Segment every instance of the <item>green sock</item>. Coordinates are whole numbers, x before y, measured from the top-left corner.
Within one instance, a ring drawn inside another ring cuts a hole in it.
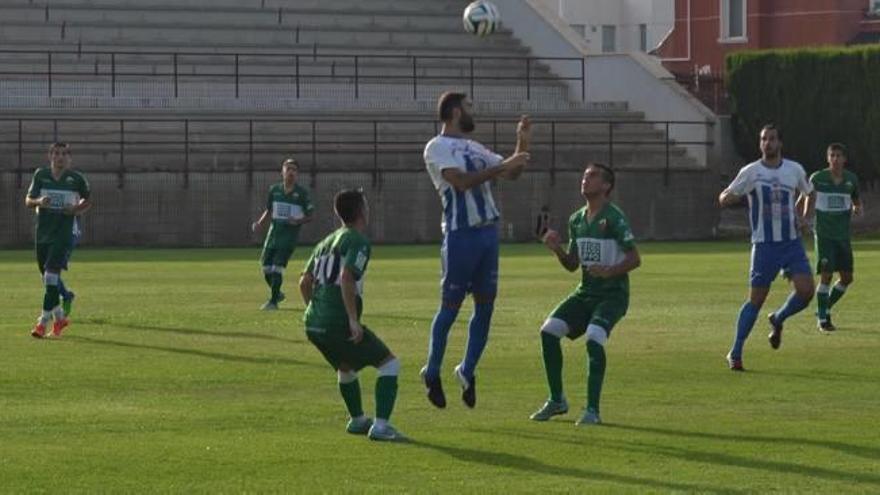
[[[339,383],[339,389],[345,403],[350,416],[355,418],[363,415],[363,411],[361,397],[361,392],[359,382],[360,381],[356,379],[349,383]]]
[[[279,302],[282,283],[283,281],[282,274],[277,272],[272,274],[273,275],[271,285],[271,300],[276,303]]]
[[[545,332],[541,332],[542,350],[544,365],[548,384],[550,391],[550,399],[555,402],[561,402],[563,399],[563,388],[562,377],[563,359],[560,338]]]
[[[599,412],[599,404],[602,386],[604,378],[606,366],[606,354],[603,346],[593,341],[588,340],[587,345],[587,349],[589,357],[589,366],[587,396],[588,396],[587,407],[597,413]]]
[[[838,283],[834,285],[831,291],[828,303],[828,308],[829,310],[842,298],[846,291],[846,287]]]
[[[816,292],[817,308],[817,315],[818,319],[823,321],[827,319],[828,315],[828,311],[830,307],[829,302],[829,293],[827,285],[825,286],[820,285]]]
[[[43,310],[48,311],[52,310],[59,305],[59,296],[60,298],[59,290],[57,285],[45,285],[45,291],[43,305]]]
[[[272,286],[273,272],[264,272],[264,278],[268,286],[271,288]]]
[[[376,411],[376,418],[381,419],[388,420],[393,410],[396,399],[398,388],[398,376],[378,376],[375,389]]]

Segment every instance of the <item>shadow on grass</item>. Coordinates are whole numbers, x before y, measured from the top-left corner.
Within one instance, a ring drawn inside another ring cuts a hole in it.
[[[431,450],[454,458],[460,461],[493,467],[510,469],[540,475],[569,477],[585,481],[612,483],[655,490],[667,490],[725,494],[741,493],[740,491],[696,484],[678,483],[648,478],[623,475],[582,468],[547,464],[537,459],[508,453],[473,449],[456,446],[441,445],[417,440],[410,440],[407,444]]]
[[[849,483],[859,483],[880,486],[880,476],[793,463],[768,460],[757,455],[753,457],[738,456],[725,453],[710,452],[669,445],[668,441],[661,445],[639,442],[603,439],[589,440],[593,442],[601,442],[605,448],[622,450],[654,457],[660,455],[690,462],[700,462],[726,466],[767,471],[773,473],[782,473]],[[835,442],[817,441],[784,437],[765,437],[680,431],[676,430],[605,423],[600,427],[671,436],[729,442],[731,446],[736,442],[782,443],[795,444],[799,446],[825,447],[872,459],[877,458],[878,450],[874,448],[856,446]],[[504,430],[504,435],[558,444],[562,443],[583,446],[585,442],[574,437],[570,434],[554,434],[554,430],[538,434],[517,430]],[[472,431],[484,433],[499,434],[498,430],[476,429]]]
[[[297,344],[305,344],[305,338],[301,339],[294,339],[269,335],[244,332],[223,332],[189,328],[154,326],[129,323],[108,321],[100,318],[88,318],[77,321],[79,323],[123,328],[133,330],[163,332],[184,335],[191,335],[230,338],[246,338],[250,339],[280,341]]]
[[[110,340],[100,339],[76,335],[66,336],[64,340],[73,342],[116,347],[148,350],[192,356],[212,359],[231,362],[238,362],[256,364],[277,364],[297,366],[304,366],[325,368],[326,366],[322,364],[304,362],[288,358],[279,357],[275,358],[243,356],[216,352],[141,344]]]
[[[874,460],[880,459],[880,448],[855,445],[835,441],[806,439],[787,437],[743,435],[719,433],[711,433],[684,431],[670,429],[619,424],[606,424],[607,427],[631,431],[677,437],[738,442],[748,442],[786,444],[800,446],[817,447],[829,449],[864,458]],[[880,484],[880,476],[871,476],[872,481]],[[821,468],[809,468],[821,471]],[[855,478],[859,475],[850,475]]]

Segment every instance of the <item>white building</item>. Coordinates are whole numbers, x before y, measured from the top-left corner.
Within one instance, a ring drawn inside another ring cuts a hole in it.
[[[554,11],[579,34],[583,36],[591,52],[598,53],[649,51],[658,45],[673,27],[675,15],[674,0],[537,0]]]

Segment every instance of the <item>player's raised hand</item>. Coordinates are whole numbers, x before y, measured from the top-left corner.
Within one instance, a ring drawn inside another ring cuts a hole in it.
[[[362,325],[358,321],[353,319],[349,319],[350,338],[348,340],[356,344],[361,342],[363,338],[364,331]]]
[[[561,247],[561,236],[556,230],[552,229],[547,229],[542,239],[543,243],[549,248],[554,251]]]
[[[531,137],[531,123],[529,115],[522,115],[517,125],[516,132],[518,139],[522,139],[527,140]]]

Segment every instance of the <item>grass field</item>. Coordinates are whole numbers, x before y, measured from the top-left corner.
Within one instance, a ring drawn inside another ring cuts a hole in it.
[[[609,363],[603,397],[603,427],[574,428],[579,410],[542,425],[526,419],[547,397],[537,329],[548,312],[577,282],[539,245],[502,247],[501,286],[489,346],[481,364],[477,409],[468,411],[459,400],[450,374],[462,351],[470,305],[465,308],[451,334],[444,375],[451,405],[441,412],[428,405],[417,375],[425,357],[428,329],[437,303],[438,247],[376,247],[367,277],[365,320],[403,360],[400,392],[392,423],[414,440],[408,444],[379,444],[344,433],[346,414],[337,392],[335,375],[305,339],[294,276],[307,250],[296,253],[286,284],[288,299],[275,314],[257,311],[267,292],[257,265],[258,250],[80,250],[65,278],[78,295],[71,326],[61,341],[33,340],[28,334],[43,298],[31,252],[0,251],[0,492],[465,492],[791,492],[795,493],[880,492],[880,366],[879,293],[873,288],[880,275],[880,240],[858,242],[856,283],[834,311],[838,334],[819,335],[809,310],[789,320],[781,350],[769,349],[763,316],[746,347],[746,373],[730,373],[724,361],[738,309],[746,295],[747,243],[643,244],[643,266],[633,274],[631,309],[608,343]],[[566,394],[576,410],[585,399],[585,348],[581,340],[564,344]],[[373,369],[361,373],[366,411],[372,411]],[[788,289],[778,281],[765,310],[778,307]]]

